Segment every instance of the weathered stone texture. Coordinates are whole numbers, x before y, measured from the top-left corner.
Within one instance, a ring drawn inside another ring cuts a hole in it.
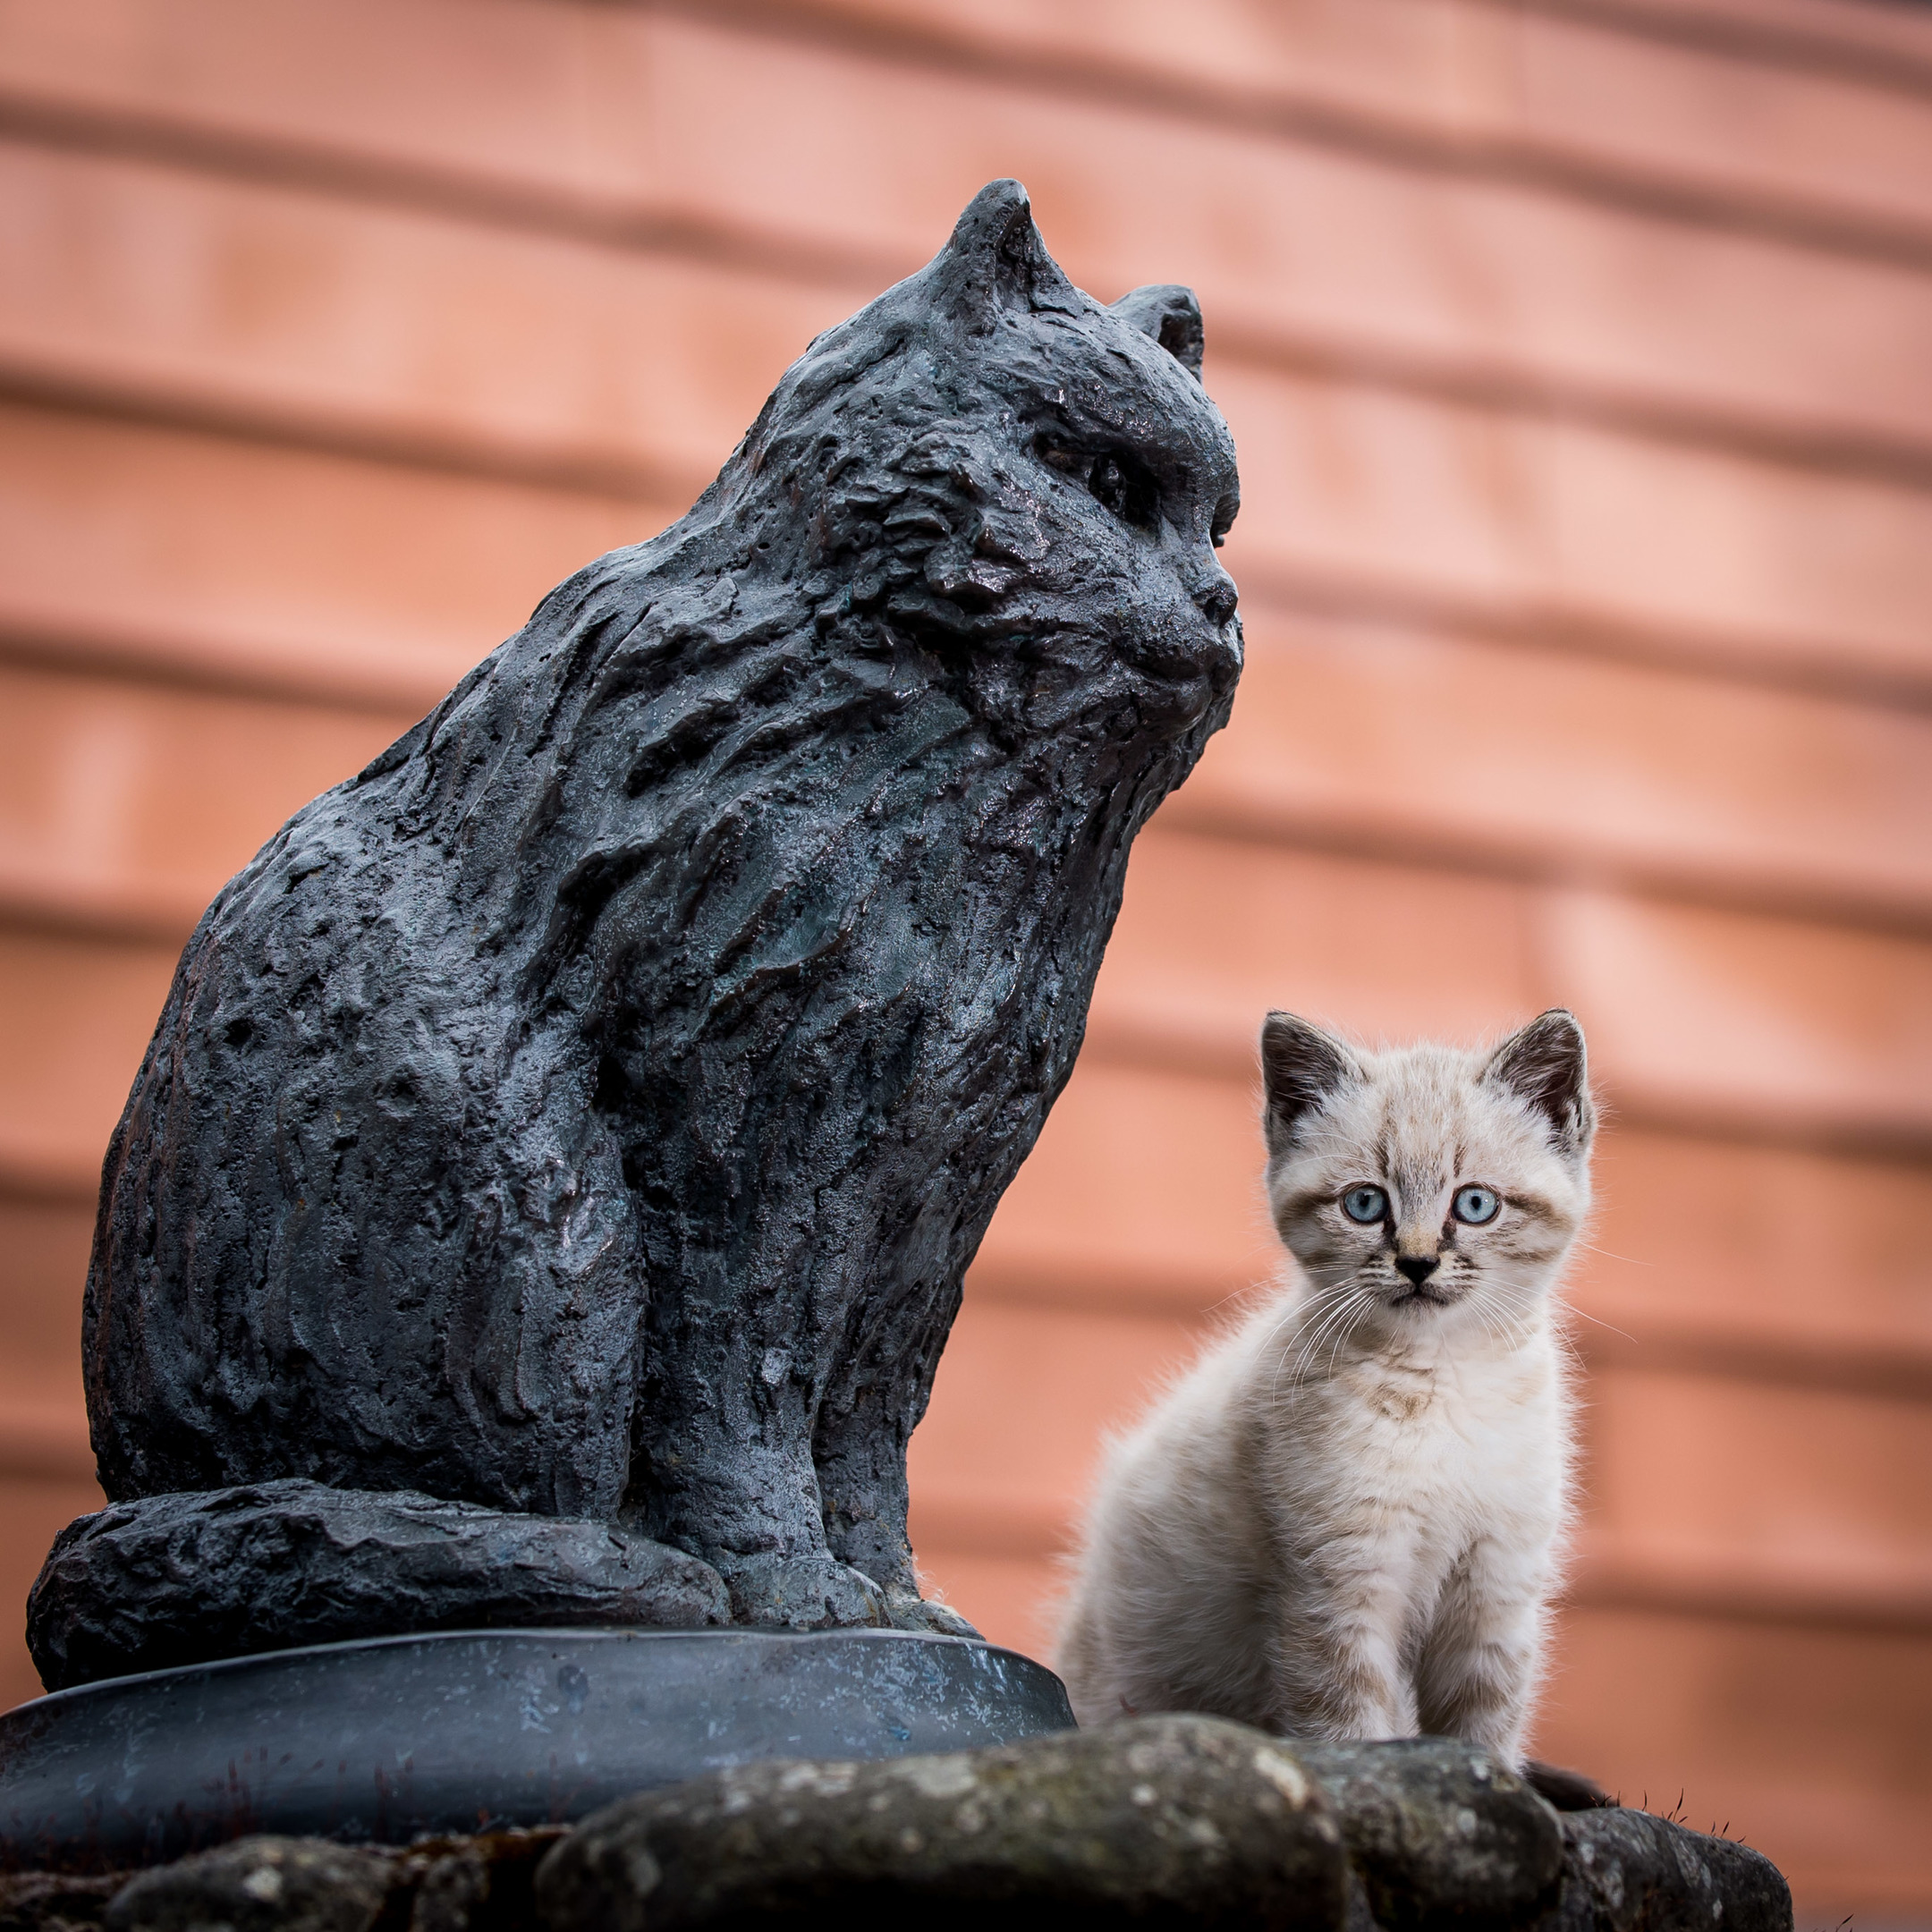
[[[102,1920],[107,1932],[213,1932],[217,1926],[233,1932],[370,1932],[387,1903],[399,1875],[396,1860],[377,1852],[335,1845],[322,1840],[250,1837],[214,1851],[197,1854],[131,1879],[113,1900]]]
[[[1262,1734],[1215,1718],[1165,1717],[988,1751],[860,1765],[767,1764],[743,1768],[622,1803],[589,1818],[544,1862],[537,1885],[539,1907],[552,1932],[625,1932],[751,1923],[760,1913],[910,1912],[919,1925],[986,1926],[989,1911],[1021,1903],[1083,1922],[1330,1929],[1346,1918],[1347,1873],[1340,1826],[1319,1787],[1287,1752]]]
[[[539,1861],[564,1835],[562,1827],[554,1830],[504,1832],[448,1843],[415,1846],[406,1856],[407,1878],[415,1884],[406,1932],[533,1932],[540,1925],[532,1888]]]
[[[1219,1926],[1263,1932],[1792,1932],[1791,1895],[1774,1866],[1751,1848],[1616,1807],[1562,1815],[1471,1747],[1438,1740],[1340,1747],[1283,1741],[1219,1719],[1171,1716],[993,1750],[870,1763],[762,1763],[622,1801],[567,1830],[507,1832],[378,1852],[292,1839],[253,1838],[128,1880],[29,1875],[0,1879],[0,1932],[662,1932],[905,1916],[922,1932],[988,1925],[1017,1909],[1069,1927]]]
[[[80,1928],[97,1927],[113,1897],[128,1881],[126,1873],[74,1874],[54,1871],[0,1872],[0,1932],[80,1932]]]
[[[1547,1932],[1786,1932],[1793,1922],[1789,1886],[1771,1861],[1745,1844],[1696,1832],[1644,1811],[1620,1808],[1576,1813],[1563,1819],[1565,1850],[1561,1907]]]
[[[1295,1757],[1322,1782],[1343,1821],[1351,1860],[1361,1878],[1374,1919],[1390,1932],[1449,1924],[1503,1927],[1522,1924],[1555,1897],[1564,1852],[1560,1816],[1521,1779],[1480,1749],[1449,1740],[1420,1739],[1359,1745],[1293,1743]]]

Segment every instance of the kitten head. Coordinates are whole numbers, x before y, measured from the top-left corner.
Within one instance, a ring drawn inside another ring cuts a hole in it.
[[[1473,1051],[1428,1043],[1374,1053],[1357,1048],[1289,1013],[1270,1013],[1262,1032],[1270,1205],[1278,1232],[1320,1295],[1355,1300],[1360,1323],[1394,1332],[1468,1321],[1506,1335],[1539,1308],[1583,1222],[1589,1202],[1589,1155],[1595,1125],[1583,1035],[1573,1015],[1559,1008],[1545,1013],[1495,1047]]]

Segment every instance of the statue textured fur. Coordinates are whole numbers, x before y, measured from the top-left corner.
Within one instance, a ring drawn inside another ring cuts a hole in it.
[[[933,263],[811,344],[693,511],[656,539],[606,555],[565,582],[419,727],[286,826],[216,899],[191,941],[109,1152],[85,1313],[89,1415],[109,1510],[65,1531],[35,1592],[32,1640],[49,1682],[348,1631],[324,1572],[386,1562],[452,1504],[471,1544],[489,1513],[606,1527],[597,1546],[674,1584],[632,1606],[639,1620],[963,1627],[918,1593],[906,1533],[905,1454],[981,1233],[1071,1070],[1134,834],[1227,716],[1241,655],[1233,587],[1213,554],[1237,506],[1233,446],[1199,383],[1200,321],[1186,290],[1146,289],[1106,309],[1072,286],[1045,252],[1016,182],[984,189]],[[292,1507],[308,1528],[263,1543],[268,1565],[321,1564],[315,1588],[224,1624],[214,1600],[247,1595],[250,1538],[208,1530]],[[439,1598],[367,1612],[393,1629],[504,1615],[479,1561]],[[573,1555],[543,1603],[515,1597],[516,1621],[609,1621],[615,1585],[572,1595]]]

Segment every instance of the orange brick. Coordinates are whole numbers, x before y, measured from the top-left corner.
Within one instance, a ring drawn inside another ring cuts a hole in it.
[[[639,504],[13,407],[0,406],[0,628],[159,640],[152,655],[232,663],[240,669],[349,675],[423,710],[524,620],[551,586],[605,550],[652,534],[668,517]]]
[[[0,1192],[0,1411],[13,1402],[64,1403],[77,1411],[81,1407],[80,1352],[81,1301],[94,1222],[93,1202],[86,1197],[69,1201],[23,1199]]]
[[[179,949],[164,945],[111,945],[0,928],[0,1158],[18,1151],[64,1172],[83,1188],[98,1167],[171,982]]]
[[[1932,1258],[1924,1234],[1932,1206],[1932,1183],[1922,1164],[1853,1157],[1642,1131],[1613,1123],[1600,1139],[1595,1162],[1597,1214],[1572,1273],[1582,1309],[1628,1331],[1638,1347],[1687,1327],[1711,1338],[1778,1341],[1809,1360],[1820,1349],[1855,1349],[1877,1359],[1902,1352],[1916,1360],[1932,1357]]]
[[[127,900],[172,905],[191,921],[220,886],[301,804],[352,775],[413,722],[409,713],[349,712],[62,674],[0,663],[0,893],[12,885],[56,901],[84,887],[106,906]]]
[[[1551,895],[1546,903],[1544,932],[1550,998],[1573,1006],[1588,1029],[1597,1070],[1631,1102],[1727,1118],[1759,1129],[1898,1134],[1921,1143],[1932,1131],[1932,944],[1900,936],[1580,893]]]
[[[1136,843],[1121,916],[1097,987],[1092,1024],[1097,1046],[1121,1032],[1164,1034],[1208,1055],[1209,1064],[1251,1076],[1261,1017],[1271,1008],[1284,1007],[1375,1039],[1421,1037],[1479,1038],[1536,1011],[1526,895],[1517,887],[1417,868],[1318,856],[1177,830],[1157,822]]]
[[[1657,668],[1529,649],[1386,624],[1321,621],[1260,603],[1245,618],[1249,651],[1232,722],[1162,815],[1163,826],[1225,828],[1364,843],[1392,853],[1535,869],[1570,877],[1589,870],[1828,904],[1862,902],[1917,919],[1932,900],[1932,724],[1922,715]]]

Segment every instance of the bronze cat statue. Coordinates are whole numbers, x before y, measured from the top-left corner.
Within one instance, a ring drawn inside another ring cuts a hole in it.
[[[1071,1071],[1134,834],[1227,716],[1241,657],[1234,588],[1214,555],[1238,504],[1233,442],[1199,382],[1201,325],[1186,290],[1145,288],[1108,309],[1072,286],[1044,250],[1017,182],[977,195],[935,261],[810,344],[687,517],[571,577],[413,732],[292,819],[218,896],[191,940],[108,1154],[84,1321],[92,1436],[111,1507],[64,1532],[34,1592],[30,1640],[49,1686],[219,1655],[411,1629],[599,1622],[966,1628],[918,1592],[907,1537],[905,1455],[981,1233]]]

